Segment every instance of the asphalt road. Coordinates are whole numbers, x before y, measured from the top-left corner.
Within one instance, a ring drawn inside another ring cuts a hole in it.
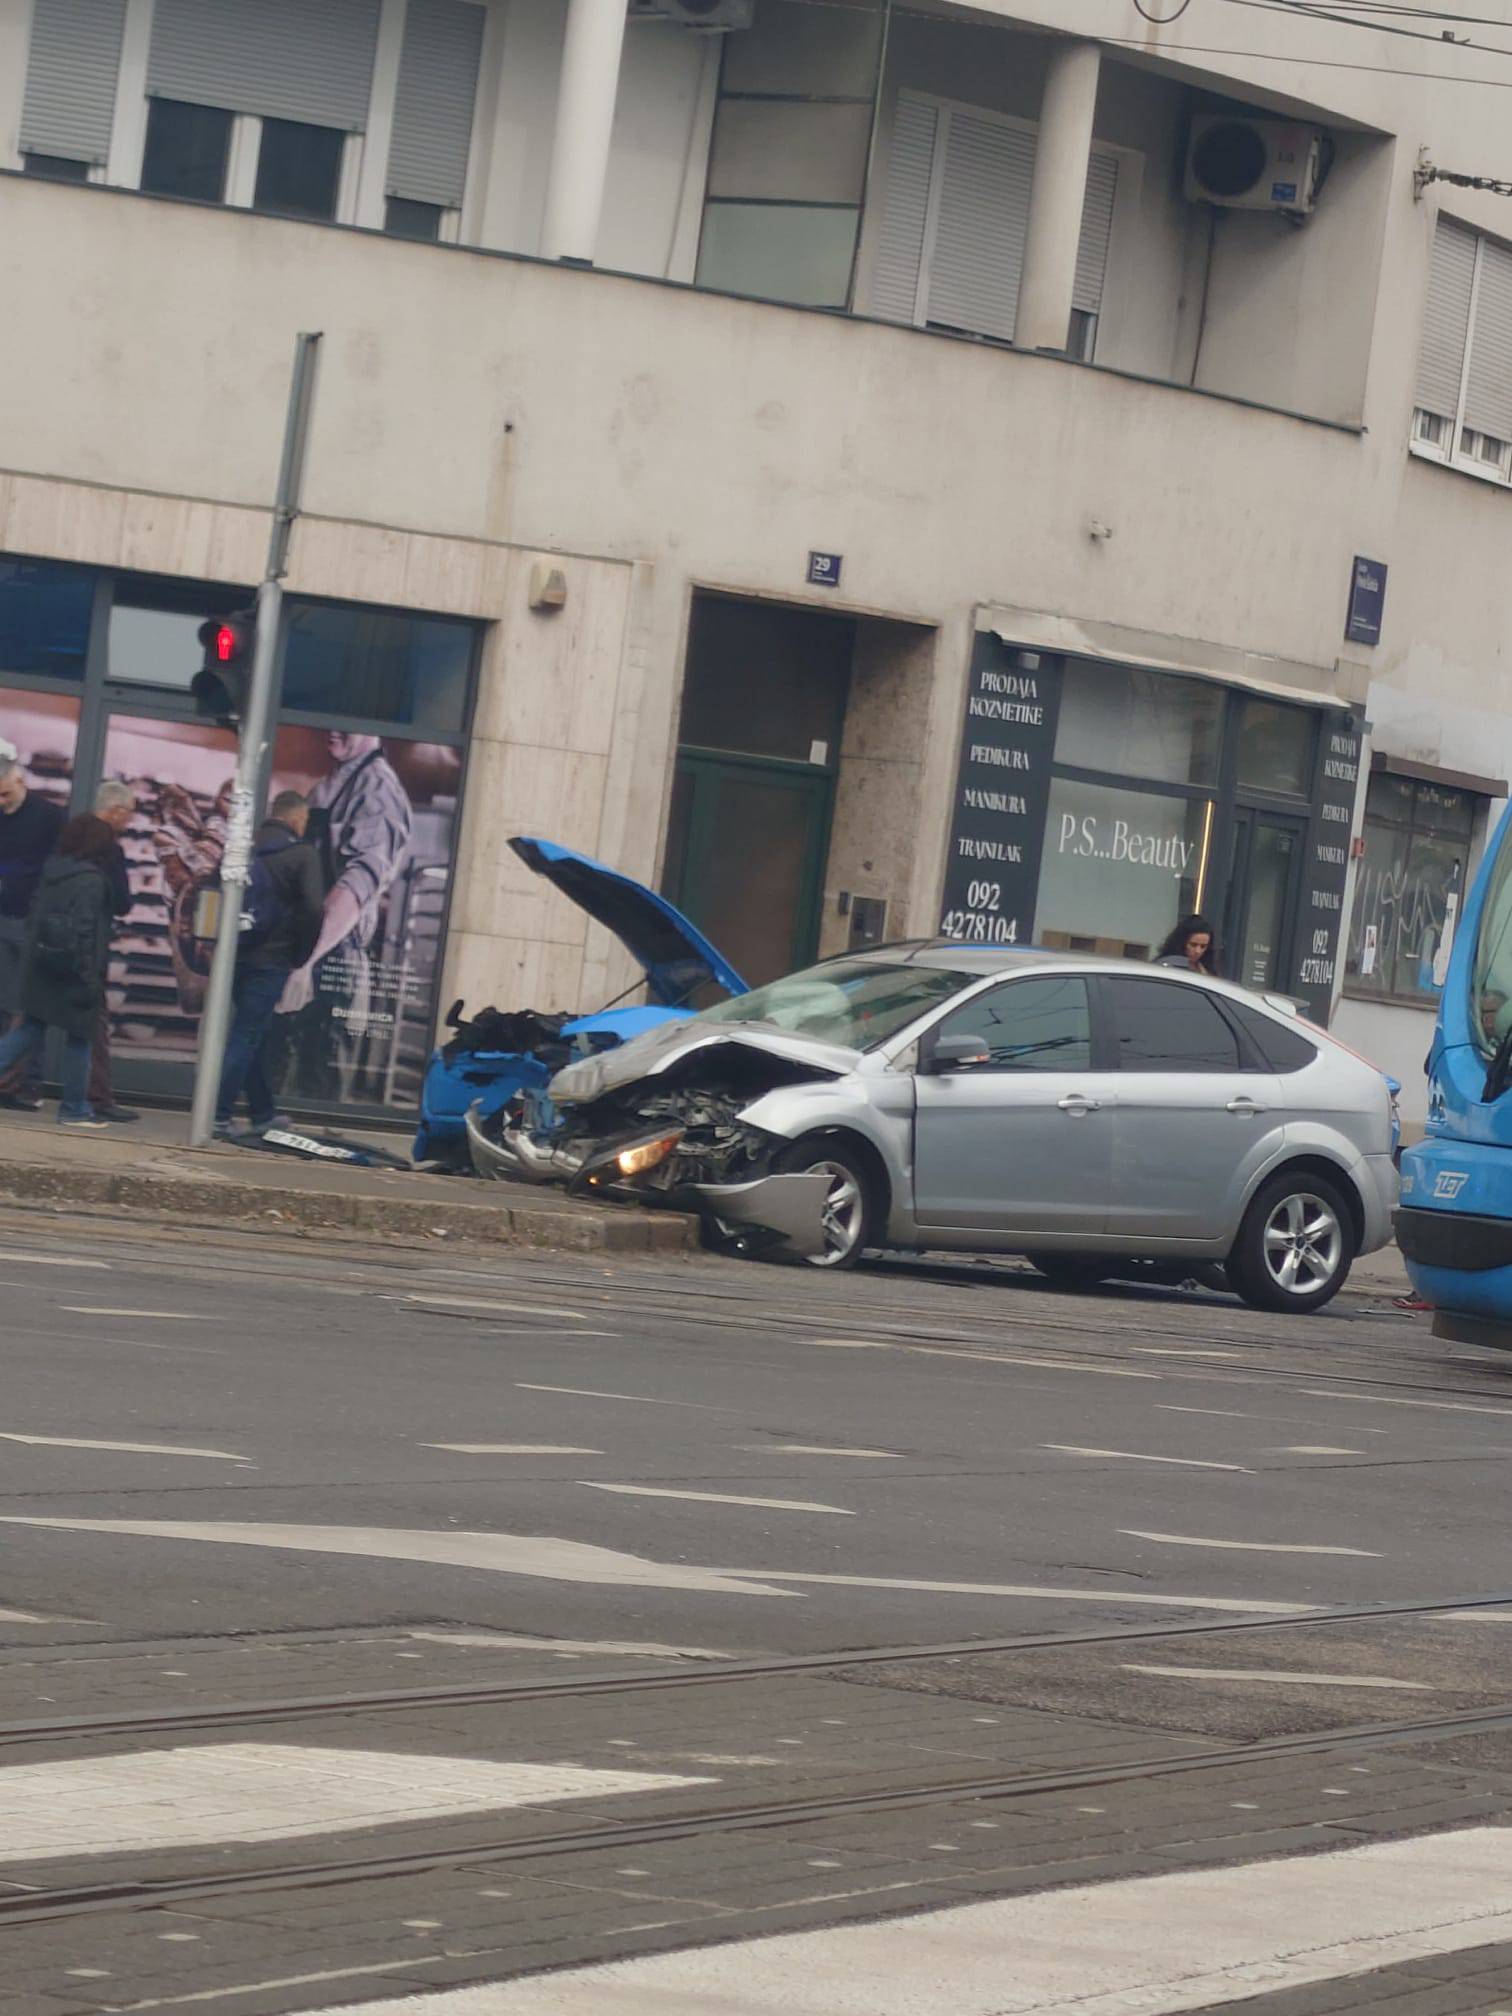
[[[147,1232],[20,1213],[0,1221],[0,1809],[10,1813],[0,1857],[0,2016],[226,2001],[233,2010],[293,2010],[508,1979],[691,1946],[679,1979],[561,1975],[490,1990],[476,2008],[743,2009],[724,1980],[698,1985],[707,1943],[781,1932],[760,1954],[884,1913],[1109,1886],[1282,1855],[1350,1873],[1349,1852],[1398,1838],[1428,1856],[1512,1816],[1511,1564],[1504,1536],[1512,1361],[1435,1343],[1425,1320],[1352,1296],[1310,1321],[1265,1317],[1218,1296],[1123,1290],[1068,1297],[1007,1266],[881,1266],[847,1277],[702,1260],[598,1264]],[[1484,1939],[1385,1924],[1363,1965],[1216,1952],[1175,2000],[1151,1976],[1113,1984],[1145,2009],[1193,2008],[1266,1987],[1265,2016],[1298,2016],[1322,1982],[1342,2009],[1433,1990],[1442,2009],[1512,2004],[1511,1930],[1484,1916]],[[185,1885],[166,1906],[141,1895],[85,1907],[87,1889]],[[786,1660],[872,1648],[907,1657],[772,1670]],[[672,1829],[617,1858],[592,1829]],[[1059,1980],[1013,2008],[1070,2007],[1088,1988]],[[809,1801],[827,1810],[733,1825],[732,1812]],[[1433,1883],[1412,1863],[1402,1909],[1423,1909]]]

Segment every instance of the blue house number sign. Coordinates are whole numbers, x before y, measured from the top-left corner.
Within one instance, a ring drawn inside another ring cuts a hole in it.
[[[807,580],[809,584],[836,588],[840,583],[843,555],[810,551],[808,558]]]

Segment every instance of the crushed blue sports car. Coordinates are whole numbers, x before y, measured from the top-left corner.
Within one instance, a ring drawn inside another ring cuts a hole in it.
[[[414,1161],[472,1172],[465,1115],[475,1106],[479,1122],[493,1118],[522,1090],[542,1091],[556,1071],[574,1061],[615,1047],[648,1030],[747,991],[747,983],[679,910],[645,885],[582,854],[540,838],[519,835],[508,842],[519,858],[611,932],[640,965],[643,977],[629,991],[647,990],[646,1005],[608,1005],[588,1014],[490,1006],[469,1018],[460,999],[445,1017],[452,1036],[432,1054],[422,1086],[420,1118],[412,1152]]]

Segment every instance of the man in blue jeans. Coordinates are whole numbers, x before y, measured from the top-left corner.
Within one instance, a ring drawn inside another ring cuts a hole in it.
[[[236,1103],[245,1090],[252,1132],[263,1132],[275,1121],[275,1105],[264,1062],[264,1050],[276,1010],[291,972],[308,960],[319,934],[326,891],[319,853],[304,837],[309,819],[309,803],[299,792],[285,791],[276,796],[257,835],[254,852],[271,886],[271,920],[265,929],[242,936],[233,982],[233,1009],[219,1090],[214,1133],[222,1139],[232,1135]]]

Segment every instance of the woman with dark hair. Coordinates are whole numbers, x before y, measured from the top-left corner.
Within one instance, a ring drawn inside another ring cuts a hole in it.
[[[1192,913],[1180,919],[1156,953],[1156,963],[1215,976],[1217,972],[1216,942],[1212,926],[1202,914]]]
[[[60,1125],[73,1128],[103,1128],[107,1123],[94,1114],[86,1096],[92,1037],[105,992],[109,942],[113,919],[110,863],[116,843],[112,826],[92,813],[71,819],[61,831],[53,854],[45,861],[26,921],[20,988],[21,1019],[0,1042],[0,1074],[41,1046],[49,1026],[59,1028],[64,1039]]]

